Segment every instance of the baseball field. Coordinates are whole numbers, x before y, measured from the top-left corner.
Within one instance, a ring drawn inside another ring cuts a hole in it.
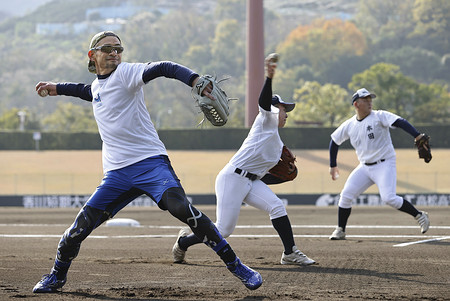
[[[49,273],[60,236],[73,221],[78,209],[65,207],[60,209],[0,207],[0,300],[207,300],[450,300],[450,207],[428,207],[418,208],[429,212],[431,227],[426,234],[421,234],[416,221],[411,217],[387,206],[373,207],[355,207],[350,218],[346,241],[330,241],[328,237],[334,229],[337,219],[335,207],[287,206],[298,248],[319,263],[308,267],[284,266],[279,263],[282,250],[281,242],[266,215],[253,208],[243,207],[236,231],[228,240],[240,258],[247,264],[261,273],[265,282],[258,290],[249,291],[228,271],[213,251],[203,245],[197,245],[188,250],[187,264],[172,264],[171,249],[182,224],[156,207],[138,208],[125,208],[115,218],[129,218],[140,222],[140,227],[114,227],[102,225],[83,243],[79,256],[73,263],[68,276],[68,281],[61,293],[46,295],[35,295],[30,291],[43,274]],[[0,153],[0,191],[4,194],[40,194],[65,193],[90,194],[101,180],[101,153],[97,151],[4,152]],[[356,162],[354,151],[339,151],[338,161],[342,175],[337,182],[331,181],[328,172],[328,152],[321,150],[313,151],[295,150],[300,174],[294,182],[273,187],[276,192],[291,193],[338,193]],[[418,159],[415,150],[398,150],[398,192],[450,192],[449,164],[450,150],[434,150],[433,159],[428,165]],[[227,151],[203,152],[169,151],[175,169],[188,193],[213,193],[215,176],[235,152]],[[215,206],[200,206],[203,212],[215,221]]]
[[[83,243],[79,256],[74,260],[68,275],[68,281],[61,293],[38,295],[31,292],[33,287],[51,268],[60,236],[76,215],[77,209],[38,209],[6,208],[0,209],[0,300],[93,300],[329,300],[450,300],[450,207],[435,207],[419,208],[428,210],[432,226],[426,234],[421,234],[419,228],[414,219],[389,207],[355,207],[350,218],[346,241],[332,241],[328,239],[336,221],[336,207],[288,206],[288,211],[298,248],[319,264],[303,267],[280,265],[282,248],[281,243],[265,214],[253,208],[243,207],[237,229],[228,240],[239,257],[248,265],[260,272],[264,281],[262,286],[254,291],[247,290],[224,266],[220,259],[205,245],[194,245],[187,253],[187,264],[172,264],[171,249],[182,224],[156,207],[142,208],[126,208],[118,214],[116,218],[130,218],[140,222],[140,227],[114,227],[103,225],[94,231]],[[211,218],[215,219],[214,206],[198,207]]]

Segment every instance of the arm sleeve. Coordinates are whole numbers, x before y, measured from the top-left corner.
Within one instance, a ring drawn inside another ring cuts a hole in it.
[[[267,77],[266,76],[266,80],[260,95],[259,100],[259,106],[265,110],[270,112],[271,111],[272,93],[272,79]]]
[[[187,85],[192,86],[193,80],[199,76],[199,75],[190,69],[182,65],[173,62],[167,61],[161,61],[159,62],[154,62],[148,63],[144,70],[142,77],[144,83],[147,83],[155,78],[163,76],[169,78],[173,78],[179,80]]]
[[[287,181],[285,181],[269,173],[268,173],[262,177],[261,179],[266,185],[277,184],[283,183]]]
[[[330,142],[329,147],[330,167],[336,167],[337,165],[337,156],[339,147],[331,138]]]
[[[399,118],[391,125],[402,129],[405,131],[415,138],[416,137],[420,134],[415,127],[412,126],[406,119],[402,118]]]
[[[58,83],[56,86],[57,94],[67,96],[78,97],[82,99],[87,101],[92,102],[92,98],[91,85],[88,85],[80,83],[76,84],[77,83]]]

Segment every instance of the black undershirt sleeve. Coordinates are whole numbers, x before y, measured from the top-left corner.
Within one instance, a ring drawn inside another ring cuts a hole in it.
[[[259,106],[265,110],[266,111],[271,111],[272,95],[272,79],[267,77],[264,85],[259,98]]]
[[[339,147],[331,138],[330,142],[329,147],[330,167],[336,167],[337,165],[337,156]]]

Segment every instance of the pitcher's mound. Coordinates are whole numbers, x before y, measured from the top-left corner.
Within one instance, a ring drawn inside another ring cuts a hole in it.
[[[110,220],[109,219],[106,223],[106,226],[123,226],[132,227],[136,227],[140,226],[140,223],[137,221],[133,219],[127,218],[114,218]]]

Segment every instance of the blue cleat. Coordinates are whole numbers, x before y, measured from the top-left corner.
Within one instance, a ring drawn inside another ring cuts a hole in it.
[[[33,293],[50,293],[57,292],[58,289],[63,287],[64,286],[66,282],[66,277],[62,280],[58,280],[56,276],[56,274],[50,273],[52,274],[47,274],[43,275],[42,279],[35,285],[33,289]]]
[[[242,281],[242,282],[247,288],[251,290],[255,290],[258,288],[262,285],[262,276],[256,271],[248,267],[244,264],[243,264],[239,258],[235,258],[237,259],[232,263],[228,265],[227,266],[228,270],[235,276]]]

